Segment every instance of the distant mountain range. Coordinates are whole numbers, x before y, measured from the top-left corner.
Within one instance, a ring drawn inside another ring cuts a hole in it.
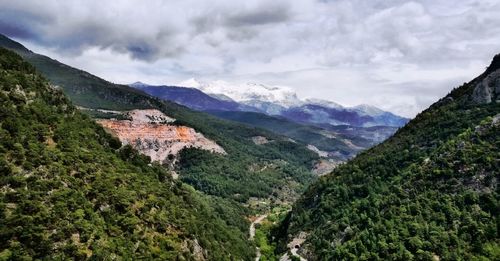
[[[274,116],[281,116],[295,122],[317,125],[346,125],[360,127],[383,126],[400,127],[407,123],[408,119],[369,105],[361,105],[353,107],[346,107],[331,101],[316,99],[309,99],[303,100],[299,99],[294,91],[287,87],[269,86],[255,83],[235,84],[222,81],[203,82],[192,79],[181,83],[182,86],[155,86],[137,82],[129,86],[142,90],[151,95],[178,103],[197,110],[206,111],[216,110],[221,111],[236,111],[259,112]]]

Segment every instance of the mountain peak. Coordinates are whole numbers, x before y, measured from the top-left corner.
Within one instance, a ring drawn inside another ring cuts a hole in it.
[[[301,103],[295,92],[291,88],[282,86],[274,86],[257,83],[234,83],[221,80],[209,81],[202,81],[192,78],[178,84],[183,87],[189,87],[198,89],[212,96],[224,95],[235,101],[241,102],[258,100],[260,101],[272,103],[278,103],[283,106],[288,107]]]

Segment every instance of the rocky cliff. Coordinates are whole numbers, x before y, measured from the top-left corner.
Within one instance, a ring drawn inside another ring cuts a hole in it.
[[[118,137],[124,145],[129,144],[142,153],[150,157],[152,161],[156,161],[163,163],[174,160],[176,155],[184,148],[189,147],[193,147],[211,151],[215,153],[225,153],[224,149],[213,141],[208,139],[193,129],[185,126],[170,125],[175,119],[169,117],[157,110],[152,109],[148,110],[134,110],[121,113],[126,116],[129,120],[105,119],[97,120],[103,127]]]

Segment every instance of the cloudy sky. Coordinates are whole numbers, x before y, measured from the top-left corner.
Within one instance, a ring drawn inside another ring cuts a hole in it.
[[[479,74],[489,63],[494,54],[500,53],[500,0],[429,0],[415,1],[393,0],[353,0],[235,1],[231,0],[133,1],[104,1],[100,0],[70,1],[0,0],[0,32],[19,41],[34,51],[50,56],[70,65],[80,68],[117,83],[140,81],[153,84],[175,84],[190,78],[209,80],[221,79],[232,82],[252,82],[293,87],[302,98],[311,97],[329,99],[345,105],[372,104],[405,116],[413,116],[454,87]]]

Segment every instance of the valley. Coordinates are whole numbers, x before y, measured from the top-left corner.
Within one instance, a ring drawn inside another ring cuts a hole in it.
[[[500,260],[500,53],[487,63],[496,47],[500,5],[494,1],[460,3],[396,1],[302,1],[192,2],[151,1],[146,4],[127,1],[106,2],[44,1],[0,2],[0,260],[135,260],[220,261],[421,260],[431,261],[472,260]]]

